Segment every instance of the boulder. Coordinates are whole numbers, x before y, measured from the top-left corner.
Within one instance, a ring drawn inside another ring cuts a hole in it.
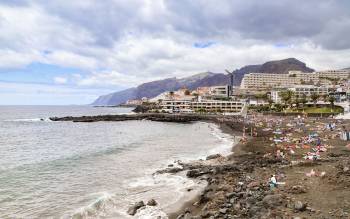
[[[241,208],[241,204],[239,202],[234,205],[234,209],[235,211],[239,211]]]
[[[247,186],[248,188],[259,187],[260,185],[260,183],[256,181],[252,181],[254,182],[250,182]]]
[[[226,196],[226,198],[231,199],[231,198],[236,196],[236,192],[231,192],[233,193],[228,193],[224,196]]]
[[[294,186],[292,186],[289,190],[290,193],[295,194],[299,194],[306,193],[307,189],[305,187],[298,185]]]
[[[182,169],[184,168],[174,167],[170,167],[165,169],[159,170],[156,172],[157,174],[172,173],[176,173],[184,170]]]
[[[202,171],[198,169],[191,169],[193,170],[189,170],[186,174],[187,177],[191,178],[195,178],[205,174],[208,173],[205,169],[205,171]]]
[[[138,201],[140,202],[137,202],[132,206],[128,209],[127,213],[130,215],[132,215],[132,216],[136,214],[137,210],[140,209],[140,208],[145,206],[144,202],[142,201]]]
[[[214,212],[210,211],[202,211],[201,216],[203,218],[208,218],[213,215],[214,215]]]
[[[228,210],[227,208],[223,208],[218,211],[222,214],[226,214]]]
[[[275,207],[279,206],[283,204],[283,198],[281,194],[275,194],[271,195],[268,195],[264,197],[262,201],[265,206],[268,207],[272,208]]]
[[[294,209],[298,211],[304,211],[306,208],[308,206],[300,201],[296,201],[294,204]]]
[[[210,155],[206,157],[206,161],[207,160],[215,159],[221,157],[223,156],[219,154],[212,154],[214,155]]]
[[[147,203],[148,206],[156,206],[158,204],[154,199],[150,199]]]

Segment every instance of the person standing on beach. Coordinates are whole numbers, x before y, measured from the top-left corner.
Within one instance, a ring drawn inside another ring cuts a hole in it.
[[[270,189],[276,188],[277,186],[277,180],[275,176],[276,175],[271,175],[271,177],[269,181]]]

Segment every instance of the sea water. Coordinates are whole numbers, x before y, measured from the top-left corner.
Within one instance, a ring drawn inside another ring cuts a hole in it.
[[[166,219],[166,213],[173,206],[185,200],[190,194],[187,189],[203,188],[204,182],[187,179],[185,173],[175,174],[153,174],[158,170],[164,168],[178,160],[187,161],[203,158],[210,153],[228,153],[232,145],[231,137],[222,133],[216,125],[200,122],[188,124],[141,121],[106,122],[84,123],[62,122],[50,122],[49,116],[71,116],[131,113],[131,108],[96,108],[88,106],[0,106],[0,218],[131,218],[126,213],[129,206],[133,203],[141,200],[146,201],[153,198],[159,203],[157,207],[148,207],[137,214],[135,218],[152,218],[159,216]]]

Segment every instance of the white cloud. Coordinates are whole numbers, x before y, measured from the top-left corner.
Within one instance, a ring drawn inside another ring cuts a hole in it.
[[[102,86],[100,87],[106,86],[111,87],[109,86],[114,85],[124,87],[129,87],[137,85],[140,81],[138,77],[125,75],[115,71],[105,71],[101,72],[95,72],[85,77],[79,77],[77,80],[77,85],[82,86]]]
[[[65,86],[55,85],[56,86],[51,85],[30,83],[17,83],[1,82],[0,80],[0,90],[1,88],[0,97],[0,105],[39,105],[44,104],[51,105],[65,105],[68,103],[81,104],[85,104],[93,102],[99,95],[101,91],[105,93],[112,92],[112,90],[104,89],[84,89]]]
[[[181,77],[204,71],[222,72],[226,69],[236,69],[248,64],[256,64],[271,60],[295,57],[307,63],[310,67],[318,69],[342,68],[350,66],[350,47],[348,38],[350,27],[347,1],[303,1],[285,7],[286,1],[229,1],[211,2],[199,0],[195,2],[183,0],[175,1],[149,0],[145,1],[131,0],[104,0],[78,0],[69,2],[65,0],[46,1],[42,0],[25,0],[20,4],[0,4],[0,69],[22,68],[33,62],[37,62],[80,69],[83,73],[67,75],[52,79],[59,84],[76,84],[77,88],[92,87],[123,87],[134,86],[140,83],[167,77]],[[193,43],[201,43],[212,42],[216,43],[206,48],[194,48]],[[289,45],[282,47],[274,46],[277,44]]]
[[[54,82],[57,84],[66,84],[68,81],[68,79],[63,77],[54,77]]]

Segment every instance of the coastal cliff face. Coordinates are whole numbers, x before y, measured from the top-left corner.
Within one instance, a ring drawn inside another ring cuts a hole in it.
[[[100,106],[103,105],[116,105],[124,103],[128,100],[133,99],[140,99],[143,97],[151,98],[156,96],[166,91],[173,91],[185,87],[189,89],[195,89],[202,86],[212,86],[223,85],[227,84],[229,80],[229,76],[224,74],[218,73],[205,72],[188,77],[179,79],[175,78],[170,78],[144,83],[136,87],[121,91],[101,96],[91,104]]]
[[[143,97],[151,98],[156,96],[165,91],[173,91],[185,87],[192,90],[204,86],[216,86],[229,84],[230,78],[228,74],[219,73],[205,72],[188,77],[179,79],[175,78],[169,78],[150,82],[142,84],[136,87],[121,91],[101,96],[97,100],[92,103],[92,105],[117,105],[125,102],[130,99],[140,99]],[[234,71],[235,78],[234,79],[234,85],[240,85],[241,81],[245,74],[253,72],[272,73],[287,73],[291,70],[296,70],[306,72],[313,72],[314,70],[306,66],[306,64],[294,58],[289,58],[287,59],[274,61],[270,61],[260,65],[248,65]]]

